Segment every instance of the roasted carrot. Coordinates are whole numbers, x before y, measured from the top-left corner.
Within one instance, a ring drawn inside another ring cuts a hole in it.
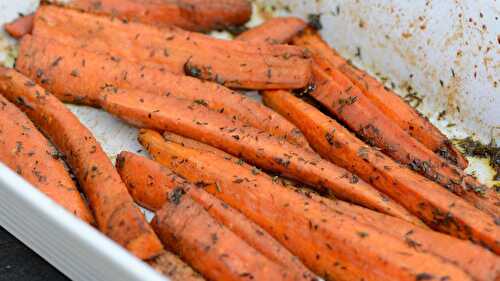
[[[297,125],[304,133],[315,149],[323,156],[355,173],[404,206],[433,228],[448,233],[457,237],[471,240],[487,246],[498,254],[500,247],[500,232],[495,215],[490,215],[475,208],[459,197],[443,189],[438,185],[428,180],[405,167],[401,166],[377,150],[363,143],[337,122],[322,113],[317,109],[289,93],[284,91],[276,91],[263,93],[264,102]]]
[[[308,270],[300,261],[259,226],[252,222],[243,215],[203,190],[195,187],[166,168],[155,162],[146,158],[127,152],[121,152],[117,159],[117,168],[132,195],[137,202],[150,209],[157,211],[168,200],[167,195],[176,189],[180,188],[195,201],[206,209],[209,214],[216,220],[238,236],[255,249],[272,261],[282,265],[289,271],[298,276],[303,276],[303,280],[313,280],[316,276]]]
[[[47,6],[39,9],[36,14],[33,34],[56,40],[62,43],[76,47],[82,47],[88,50],[111,54],[117,59],[126,59],[140,63],[155,63],[160,65],[166,70],[176,74],[184,74],[205,80],[213,81],[229,87],[248,89],[272,89],[281,88],[285,89],[305,87],[310,81],[311,76],[310,59],[306,58],[303,49],[295,46],[249,43],[216,39],[205,35],[193,33],[174,28],[162,29],[135,23],[124,23],[120,21],[60,8]]]
[[[32,32],[34,15],[30,14],[25,16],[21,16],[13,21],[4,25],[4,28],[7,33],[13,37],[17,39],[21,38],[23,36]]]
[[[166,246],[170,248],[206,277],[211,280],[299,280],[299,278],[278,264],[271,261],[254,249],[223,225],[218,222],[201,206],[188,196],[184,196],[182,189],[176,189],[169,193],[169,199],[165,203],[161,210],[157,211],[152,223],[153,227]]]
[[[358,88],[359,80],[356,84],[340,70],[334,67],[339,64],[330,61],[340,59],[330,47],[317,35],[308,35],[307,31],[294,42],[301,46],[306,47],[312,52],[318,67],[315,67],[315,78],[318,88],[312,95],[323,104],[349,127],[374,145],[378,146],[397,160],[410,165],[417,171],[425,175],[429,178],[460,193],[461,189],[470,190],[485,190],[480,184],[470,177],[466,177],[463,171],[447,163],[434,152],[440,152],[445,156],[454,154],[449,148],[450,144],[442,134],[438,145],[429,145],[427,140],[436,144],[436,129],[426,120],[419,116],[416,111],[396,96],[388,98],[391,93],[386,91],[384,96],[378,96],[378,101],[373,102],[374,93],[367,95],[367,91],[361,91],[370,87],[368,84]],[[366,117],[362,118],[355,116],[355,111],[362,111]],[[464,163],[455,157],[453,163]],[[387,103],[381,108],[378,104]],[[412,132],[417,134],[412,136]]]
[[[329,280],[416,280],[422,277],[431,275],[438,280],[446,275],[452,280],[471,280],[456,266],[426,253],[420,253],[403,242],[391,236],[383,234],[368,225],[362,224],[345,215],[332,212],[329,208],[282,187],[264,173],[254,174],[252,170],[212,153],[194,150],[171,142],[165,142],[161,135],[153,131],[143,130],[139,136],[139,140],[155,160],[192,182],[202,182],[205,190],[241,212],[265,229],[315,272]]]
[[[206,31],[242,25],[249,20],[252,12],[252,8],[250,2],[246,0],[190,0],[170,1],[152,0],[154,1],[125,0],[72,0],[68,1],[54,0],[47,0],[47,2],[63,5],[67,7],[87,12],[115,17],[128,21],[136,21],[158,26],[163,27],[174,25],[186,29],[196,31]]]
[[[289,184],[285,184],[284,186],[312,200],[328,207],[336,213],[347,215],[359,222],[369,225],[388,235],[398,238],[419,251],[428,253],[442,258],[455,264],[463,269],[477,280],[494,280],[500,273],[500,259],[493,253],[469,241],[458,239],[441,233],[420,228],[394,217],[389,216],[339,200],[333,200],[329,198],[322,197],[312,190],[302,187],[298,188]]]
[[[84,127],[74,115],[54,96],[21,74],[12,69],[0,68],[0,90],[6,98],[20,107],[28,116],[44,133],[64,156],[88,198],[96,220],[98,228],[105,234],[140,258],[147,259],[158,255],[162,248],[161,243],[151,229],[140,211],[134,206],[133,201],[115,169],[99,144],[88,129]]]
[[[177,256],[169,251],[163,251],[159,256],[148,262],[155,270],[174,281],[204,281],[205,279]]]
[[[169,94],[187,98],[198,104],[205,105],[209,108],[238,120],[295,144],[308,147],[307,141],[298,129],[287,120],[267,107],[243,95],[223,87],[214,83],[202,82],[194,78],[172,75],[160,69],[152,69],[140,64],[135,64],[109,56],[99,55],[82,50],[78,50],[41,38],[26,36],[21,41],[19,56],[16,62],[16,69],[35,80],[63,101],[97,106],[98,97],[102,89],[108,87],[139,88],[143,90],[157,94]]]
[[[285,142],[241,123],[209,110],[205,106],[166,95],[159,96],[141,92],[119,89],[107,89],[103,94],[101,105],[108,112],[135,126],[173,132],[214,146],[228,153],[240,157],[261,168],[282,174],[306,182],[319,189],[325,189],[339,197],[361,205],[417,223],[419,221],[402,207],[396,204],[351,173],[324,160],[320,156],[313,152]]]
[[[419,114],[417,110],[407,104],[403,99],[365,72],[355,67],[349,63],[324,42],[320,36],[312,30],[308,29],[293,40],[296,44],[312,49],[331,64],[335,68],[342,72],[353,84],[359,88],[368,99],[391,120],[428,148],[453,164],[458,165],[461,169],[467,167],[467,161],[464,157],[441,132],[424,117]]]
[[[258,43],[265,42],[272,44],[281,44],[286,43],[292,40],[295,35],[296,35],[307,27],[307,23],[302,20],[302,19],[294,17],[276,17],[268,20],[262,24],[238,35],[236,39],[241,41]]]
[[[37,129],[24,113],[23,113],[3,97],[0,92],[0,162],[2,162],[20,175],[43,193],[67,210],[87,223],[94,224],[94,218],[80,194],[75,184],[59,159],[57,153],[50,145],[48,141]]]
[[[440,184],[471,203],[476,207],[495,216],[499,214],[500,198],[495,191],[481,184],[471,176],[467,175],[464,171],[450,164],[428,149],[401,129],[376,108],[362,93],[359,89],[340,73],[327,65],[322,69],[317,65],[313,66],[316,82],[316,88],[311,95],[322,104],[333,114],[351,129],[363,138],[368,144],[379,147],[384,152],[395,160],[407,165],[413,170]]]

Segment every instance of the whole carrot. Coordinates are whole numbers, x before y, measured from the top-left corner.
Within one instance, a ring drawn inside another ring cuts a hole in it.
[[[247,89],[273,89],[278,88],[291,89],[305,87],[310,81],[311,76],[310,59],[305,57],[304,49],[295,46],[281,45],[273,45],[258,43],[247,43],[236,41],[221,40],[205,35],[188,32],[176,28],[162,29],[135,23],[124,23],[120,21],[50,6],[41,8],[36,12],[33,35],[50,38],[71,46],[97,52],[109,53],[119,59],[125,59],[140,63],[154,63],[159,64],[167,71],[180,75],[184,74],[205,80],[213,81],[229,87]]]
[[[196,202],[205,208],[210,215],[216,220],[221,223],[255,249],[272,261],[282,265],[289,271],[298,276],[302,276],[304,280],[314,280],[315,276],[302,264],[298,258],[293,255],[273,238],[264,230],[237,211],[203,190],[192,185],[166,168],[155,162],[146,158],[127,152],[121,152],[117,159],[117,169],[123,179],[136,202],[152,210],[158,211],[168,199],[168,194],[177,189],[177,193],[181,189]]]
[[[239,165],[233,161],[224,159],[213,153],[194,150],[171,142],[165,142],[161,135],[153,131],[143,130],[139,136],[139,141],[150,153],[154,159],[190,181],[202,183],[205,190],[241,212],[265,229],[315,272],[328,280],[416,280],[425,276],[432,276],[438,280],[446,275],[452,280],[473,280],[460,269],[454,265],[432,255],[418,252],[406,243],[389,235],[384,234],[368,225],[357,222],[349,216],[332,211],[327,207],[286,189],[263,173],[256,174],[249,168]]]
[[[20,42],[19,56],[16,62],[16,69],[35,80],[63,101],[97,106],[101,90],[108,87],[135,88],[156,94],[168,94],[189,99],[195,104],[203,105],[222,114],[262,130],[292,143],[308,147],[307,141],[298,129],[287,120],[267,107],[241,94],[214,83],[203,82],[190,77],[173,75],[161,69],[148,67],[142,64],[136,64],[123,60],[118,60],[112,56],[100,55],[60,44],[48,39],[26,36]]]
[[[110,113],[135,126],[169,131],[209,144],[241,158],[261,168],[279,173],[307,183],[319,189],[327,190],[339,197],[364,206],[405,219],[412,222],[419,223],[418,219],[409,214],[405,209],[393,202],[369,185],[347,171],[329,162],[324,160],[315,153],[301,147],[284,142],[272,136],[212,111],[202,105],[193,103],[167,95],[157,96],[141,92],[110,88],[103,93],[101,107]]]
[[[21,38],[23,36],[32,32],[34,15],[32,14],[28,14],[30,15],[22,16],[20,17],[11,22],[4,25],[4,28],[7,33],[13,37],[17,39]]]
[[[193,0],[161,1],[157,0],[151,1],[129,0],[45,0],[48,2],[87,12],[117,17],[123,20],[141,22],[162,27],[174,25],[185,29],[197,31],[206,31],[242,25],[249,20],[252,12],[251,2],[244,0]]]
[[[28,117],[7,100],[0,93],[0,161],[5,164],[58,204],[84,221],[90,224],[95,224],[93,216],[79,192],[75,184],[59,159],[57,153],[50,145],[48,141],[37,129]]]
[[[169,193],[169,198],[164,205],[156,214],[152,221],[152,226],[165,244],[210,280],[298,280],[298,278],[276,263],[272,262],[247,244],[227,228],[210,216],[204,208],[178,190]]]
[[[55,97],[21,74],[12,69],[0,68],[0,90],[7,99],[17,104],[44,133],[64,156],[68,164],[71,168],[87,197],[94,214],[98,227],[102,232],[140,258],[145,259],[151,258],[159,254],[163,250],[160,242],[146,221],[143,215],[137,208],[111,162],[89,130],[83,126],[77,118]]]
[[[363,71],[355,67],[349,63],[323,41],[321,37],[315,32],[308,29],[299,36],[294,39],[295,44],[309,48],[317,53],[331,64],[335,68],[342,72],[353,84],[359,88],[368,99],[391,120],[428,148],[453,164],[458,165],[461,169],[467,167],[467,161],[463,155],[459,152],[443,134],[424,117],[419,114],[417,110],[408,105],[405,101],[374,78]]]
[[[263,93],[264,102],[291,120],[302,130],[313,146],[322,156],[349,169],[404,206],[413,213],[418,216],[431,227],[458,237],[472,240],[488,247],[498,254],[500,231],[495,216],[490,215],[475,208],[459,197],[443,189],[438,185],[428,180],[395,162],[377,150],[366,145],[334,120],[328,117],[312,106],[284,91],[275,91],[270,93]]]

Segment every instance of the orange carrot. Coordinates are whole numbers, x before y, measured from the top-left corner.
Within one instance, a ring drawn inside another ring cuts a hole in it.
[[[500,273],[500,259],[493,253],[468,241],[459,239],[440,233],[420,228],[399,219],[372,211],[340,200],[334,200],[320,196],[312,190],[302,187],[298,188],[291,185],[284,185],[289,189],[325,206],[337,213],[350,216],[357,221],[371,226],[384,233],[392,236],[398,238],[419,251],[428,253],[442,258],[455,264],[463,269],[477,280],[494,280]]]
[[[154,229],[165,244],[206,277],[211,280],[299,280],[298,276],[294,276],[283,267],[271,261],[243,241],[228,229],[209,215],[205,209],[190,198],[183,195],[182,189],[177,189],[169,193],[169,198],[161,210],[157,211],[152,223]]]
[[[272,261],[280,264],[298,276],[303,276],[303,280],[310,280],[314,279],[314,274],[309,271],[300,261],[259,226],[252,222],[243,215],[203,190],[193,186],[166,168],[153,161],[128,152],[121,152],[117,159],[117,169],[128,187],[134,199],[140,204],[152,210],[158,210],[168,200],[167,195],[171,192],[180,188],[195,201],[206,209],[211,216],[241,238],[248,244]]]
[[[139,136],[139,141],[148,150],[155,160],[192,182],[203,182],[204,189],[238,210],[265,229],[315,272],[329,280],[418,280],[424,276],[432,276],[437,280],[447,275],[452,280],[473,280],[453,264],[426,253],[420,253],[403,241],[382,233],[368,225],[360,223],[346,215],[333,212],[329,208],[282,187],[264,173],[254,174],[252,170],[209,152],[198,151],[170,142],[165,142],[161,135],[153,131],[143,130]]]
[[[84,127],[74,115],[56,98],[32,81],[12,69],[0,68],[0,90],[7,99],[16,103],[45,134],[65,157],[68,164],[72,169],[89,200],[92,209],[99,229],[105,234],[130,251],[139,258],[146,259],[156,256],[162,249],[161,243],[151,229],[142,214],[135,206],[123,182],[99,144],[88,129]]]
[[[40,133],[29,119],[18,109],[0,94],[0,161],[8,166],[50,198],[70,212],[84,221],[90,224],[95,224],[93,216],[79,192],[75,184],[61,162],[58,158],[58,154],[50,145],[47,139]]]
[[[284,91],[275,91],[263,94],[264,102],[296,124],[304,133],[315,149],[324,157],[349,169],[404,206],[433,228],[450,234],[460,238],[469,239],[491,248],[494,252],[498,253],[500,248],[498,237],[500,237],[500,229],[495,218],[475,208],[457,196],[443,189],[438,185],[403,167],[375,149],[367,146],[334,120],[325,115],[312,106]]]
[[[30,15],[22,16],[20,17],[11,22],[4,25],[4,28],[7,33],[18,40],[20,38],[27,34],[31,34],[33,27],[33,21],[34,15],[32,14],[28,14]]]
[[[396,94],[388,89],[374,78],[363,71],[358,69],[349,63],[325,43],[317,33],[307,29],[304,33],[294,39],[295,44],[309,48],[325,59],[335,68],[342,72],[353,84],[359,88],[368,99],[391,120],[428,148],[461,168],[467,167],[467,161],[464,157],[439,130],[435,127],[424,117],[419,114],[417,110],[408,105],[405,101]]]
[[[148,262],[155,270],[174,281],[204,281],[205,279],[177,256],[170,252],[164,250],[159,256]]]
[[[399,217],[418,224],[418,220],[402,207],[396,204],[351,173],[324,160],[315,153],[297,146],[281,141],[274,137],[212,111],[201,105],[166,95],[157,96],[137,91],[130,91],[119,89],[107,89],[103,94],[101,105],[103,109],[129,123],[139,127],[170,131],[216,147],[226,152],[239,157],[261,168],[285,175],[307,183],[319,189],[325,189],[339,197],[373,209]]]
[[[344,76],[336,70],[328,67],[322,69],[318,66],[314,66],[316,81],[316,89],[311,95],[328,109],[332,113],[341,120],[352,130],[363,137],[367,143],[378,147],[395,160],[408,165],[413,170],[440,184],[471,203],[476,207],[493,215],[499,215],[500,198],[495,191],[486,187],[460,169],[448,163],[406,133],[383,114]]]
[[[184,74],[205,80],[210,80],[229,87],[248,89],[271,89],[280,88],[289,89],[305,87],[310,81],[311,75],[310,60],[304,57],[304,49],[295,46],[249,43],[216,39],[205,35],[188,32],[176,28],[162,29],[135,23],[124,23],[120,21],[82,13],[75,11],[48,6],[40,8],[36,14],[33,34],[56,40],[60,42],[77,48],[81,47],[91,51],[111,54],[117,59],[125,59],[140,63],[154,63],[175,74]]]
[[[48,2],[64,5],[66,7],[82,10],[87,12],[115,17],[129,21],[136,21],[163,27],[175,25],[185,29],[196,31],[206,31],[242,25],[249,20],[252,12],[251,3],[246,0],[194,0],[164,1],[158,0],[150,1],[128,0],[72,0],[68,1],[54,0],[48,0]]]
[[[276,17],[268,20],[262,24],[247,31],[239,35],[236,39],[241,41],[258,43],[265,42],[272,44],[282,44],[291,41],[293,37],[303,30],[307,27],[307,23],[302,20],[302,19],[294,17]]]
[[[72,48],[46,39],[27,36],[21,40],[19,56],[16,62],[16,69],[35,80],[63,101],[91,105],[96,105],[102,88],[111,87],[136,88],[157,94],[170,94],[176,96],[184,97],[219,112],[295,144],[308,147],[307,141],[297,128],[284,118],[263,105],[243,95],[213,83],[203,82],[190,77],[172,75],[160,69],[153,69],[140,64],[135,64],[109,56],[100,55]]]

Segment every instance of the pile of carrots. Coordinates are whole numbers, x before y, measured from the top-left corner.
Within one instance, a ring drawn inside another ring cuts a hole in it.
[[[318,32],[299,18],[274,18],[227,41],[196,32],[233,28],[248,22],[252,7],[246,0],[117,1],[75,0],[71,1],[47,1],[36,12],[4,26],[7,31],[21,41],[15,69],[0,68],[0,159],[43,193],[173,280],[443,280],[498,280],[500,276],[500,195],[463,171],[468,161],[434,125],[377,80],[348,62],[323,41]],[[119,153],[114,166],[90,131],[65,107],[64,102],[97,107],[140,129],[138,138],[153,160],[128,152]],[[260,103],[237,90],[259,90],[264,103]],[[135,204],[155,212],[153,220],[148,222]]]

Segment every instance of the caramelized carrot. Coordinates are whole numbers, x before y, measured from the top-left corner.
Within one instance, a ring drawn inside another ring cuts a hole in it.
[[[143,130],[139,136],[139,141],[148,150],[155,160],[192,182],[203,183],[205,190],[237,209],[265,229],[315,272],[328,280],[417,280],[426,276],[432,276],[437,280],[446,276],[452,280],[473,280],[454,264],[426,253],[420,253],[403,241],[382,233],[368,225],[360,223],[346,215],[333,212],[327,207],[286,189],[281,186],[264,173],[254,174],[252,170],[212,153],[194,150],[171,142],[165,142],[161,135],[153,131]]]
[[[122,152],[117,159],[117,168],[133,197],[138,203],[152,210],[158,210],[168,200],[167,195],[176,189],[180,188],[195,201],[206,209],[211,216],[241,238],[248,244],[272,261],[280,264],[298,276],[303,276],[303,280],[312,280],[316,276],[308,270],[300,261],[259,226],[252,222],[242,214],[203,190],[195,187],[166,168],[153,161],[132,153]]]
[[[4,25],[4,28],[7,33],[13,37],[17,39],[18,39],[22,37],[27,34],[31,34],[33,27],[33,21],[34,15],[30,14],[25,16],[21,16],[13,21]]]
[[[232,232],[209,215],[205,209],[190,198],[183,195],[182,189],[177,189],[169,193],[169,199],[165,203],[161,210],[157,211],[152,223],[153,227],[166,246],[170,248],[206,277],[211,280],[299,280],[298,276],[294,276],[283,267],[271,261],[243,241]]]
[[[296,124],[304,133],[315,149],[324,157],[349,169],[404,206],[433,228],[450,234],[460,238],[472,240],[488,247],[499,254],[500,232],[496,218],[475,208],[457,196],[443,189],[438,185],[403,167],[375,149],[368,146],[358,139],[342,126],[312,106],[284,91],[276,91],[263,94],[264,102]]]
[[[118,60],[112,56],[100,55],[82,50],[76,50],[48,39],[26,36],[21,41],[19,56],[16,62],[16,69],[35,80],[63,101],[97,106],[101,89],[114,87],[131,88],[136,88],[156,94],[169,94],[190,99],[194,103],[203,105],[222,114],[238,120],[295,144],[308,147],[307,141],[298,129],[283,117],[261,104],[239,93],[230,90],[214,83],[203,82],[190,77],[180,76],[170,74],[161,69],[155,69],[139,64],[135,64],[122,60]]]
[[[169,278],[173,281],[204,281],[205,279],[177,256],[170,252],[164,250],[159,256],[148,262],[154,269]]]
[[[58,204],[84,221],[90,224],[94,224],[94,218],[80,194],[75,184],[59,159],[57,153],[50,145],[48,141],[35,127],[28,117],[7,100],[0,93],[0,161],[5,164]]]
[[[80,123],[76,116],[71,113],[59,100],[29,79],[12,69],[0,68],[0,90],[7,99],[16,103],[45,134],[65,157],[68,164],[71,168],[87,197],[94,214],[98,227],[102,232],[140,258],[145,259],[151,258],[159,254],[162,249],[161,243],[151,229],[142,214],[135,206],[125,186],[108,158],[90,131]]]
[[[311,95],[327,108],[330,112],[345,123],[348,127],[359,135],[369,144],[378,147],[395,160],[407,165],[413,170],[440,184],[469,202],[479,209],[494,215],[498,215],[500,207],[500,198],[495,191],[486,187],[460,169],[448,163],[406,133],[383,114],[344,76],[336,70],[326,66],[322,69],[318,66],[313,66],[316,79],[316,89]]]
[[[150,1],[128,0],[71,0],[67,1],[55,0],[48,0],[51,2],[87,12],[115,17],[128,21],[136,21],[161,27],[165,27],[173,25],[186,29],[196,31],[204,31],[242,25],[249,20],[252,12],[252,8],[250,2],[246,0],[188,0],[166,1],[156,0]]]
[[[150,128],[173,132],[219,148],[232,155],[236,155],[261,168],[282,174],[305,182],[319,189],[325,189],[339,197],[376,210],[396,216],[415,223],[420,222],[406,210],[383,195],[351,173],[324,160],[315,153],[297,146],[281,141],[274,137],[212,111],[202,105],[193,103],[167,95],[157,96],[137,91],[117,89],[108,89],[103,93],[101,104],[103,109],[129,123],[142,128]]]
[[[309,48],[325,59],[335,68],[342,72],[354,85],[358,87],[369,100],[391,120],[428,148],[453,164],[458,165],[461,169],[467,167],[467,161],[464,157],[439,130],[435,127],[424,117],[419,114],[417,110],[408,105],[405,101],[396,94],[388,89],[374,78],[363,71],[354,67],[327,45],[317,33],[307,29],[304,33],[294,39],[295,44]]]
[[[294,17],[276,17],[268,20],[262,24],[240,34],[236,39],[241,41],[258,43],[265,42],[272,44],[282,44],[291,41],[295,35],[296,35],[307,27],[307,23],[302,20],[302,19]]]
[[[33,35],[38,36],[43,36],[77,48],[81,47],[91,51],[111,54],[117,59],[125,59],[140,63],[153,63],[161,65],[165,70],[180,75],[184,74],[205,80],[213,81],[223,85],[235,88],[252,89],[273,89],[278,88],[289,89],[305,87],[310,81],[311,75],[310,60],[306,58],[303,49],[295,46],[262,44],[223,40],[174,28],[162,29],[135,23],[124,23],[120,21],[49,6],[40,8],[36,14]]]

